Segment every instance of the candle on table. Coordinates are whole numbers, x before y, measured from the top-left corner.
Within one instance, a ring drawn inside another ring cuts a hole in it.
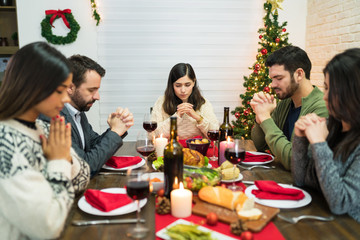
[[[156,156],[159,157],[164,156],[164,149],[168,143],[168,139],[167,138],[163,138],[161,133],[160,137],[155,139],[155,146]]]
[[[171,212],[172,216],[179,218],[183,218],[188,217],[191,215],[192,209],[192,193],[189,189],[184,189],[183,183],[181,181],[179,189],[172,190],[170,195],[171,205]]]
[[[230,148],[234,147],[235,144],[229,136],[226,141],[221,141],[219,146],[220,150],[220,155],[218,156],[219,158],[219,165],[223,164],[222,163],[226,161],[225,154],[225,152],[226,148]]]

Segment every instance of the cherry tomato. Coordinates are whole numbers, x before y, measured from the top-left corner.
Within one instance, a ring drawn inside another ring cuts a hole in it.
[[[241,233],[241,240],[253,240],[253,234],[249,231],[245,231]]]
[[[164,189],[160,189],[159,191],[158,189],[157,195],[161,197],[164,196]]]
[[[218,217],[216,213],[212,212],[210,212],[209,214],[208,212],[206,219],[206,223],[209,225],[216,225],[218,221]]]

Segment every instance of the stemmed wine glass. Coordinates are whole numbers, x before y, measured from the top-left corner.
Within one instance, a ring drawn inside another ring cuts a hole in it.
[[[210,160],[214,161],[218,160],[218,157],[215,156],[215,148],[216,142],[219,138],[219,130],[217,129],[210,129],[209,131],[208,129],[207,135],[212,142],[213,140],[213,156],[210,157]]]
[[[234,175],[235,177],[235,173],[236,165],[242,162],[245,158],[245,154],[244,141],[239,139],[235,139],[234,141],[234,145],[230,148],[226,148],[225,151],[224,156],[225,154],[225,158],[233,164],[233,169]],[[241,191],[243,190],[242,187],[235,185],[235,179],[232,184],[233,185],[228,186],[229,189],[233,191]]]
[[[150,133],[154,131],[154,129],[155,131],[157,127],[157,123],[158,122],[151,120],[151,114],[149,113],[145,113],[144,116],[143,124],[143,128],[148,132]]]
[[[136,145],[136,151],[139,153],[147,160],[147,158],[151,153],[155,151],[154,141],[152,137],[146,132],[144,131],[140,131],[137,136]]]
[[[149,179],[143,177],[144,171],[139,170],[132,172],[131,169],[128,169],[127,174],[127,179],[126,190],[127,194],[132,200],[136,202],[137,208],[137,222],[135,227],[133,228],[129,228],[127,232],[127,236],[137,239],[145,237],[149,231],[147,227],[140,223],[140,200],[144,199],[148,197],[150,193],[150,186]]]

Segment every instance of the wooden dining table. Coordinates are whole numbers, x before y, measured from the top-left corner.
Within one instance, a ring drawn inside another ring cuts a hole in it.
[[[360,224],[347,215],[334,215],[330,211],[323,195],[319,192],[309,188],[302,188],[311,195],[312,199],[308,205],[299,208],[291,209],[281,209],[280,214],[287,216],[312,215],[325,216],[333,215],[335,218],[333,221],[327,222],[312,220],[303,220],[295,224],[289,223],[277,217],[272,220],[285,239],[360,239]],[[106,240],[117,239],[131,239],[125,235],[127,229],[136,226],[133,224],[112,224],[107,225],[73,226],[72,220],[91,220],[114,219],[125,219],[136,218],[136,212],[118,216],[100,216],[92,215],[82,211],[78,206],[78,201],[84,194],[79,194],[75,199],[74,203],[70,211],[64,230],[59,239],[84,239],[89,240],[102,239]],[[291,173],[287,171],[279,164],[275,161],[267,165],[275,166],[274,169],[255,168],[251,170],[241,170],[241,173],[246,181],[263,180],[273,180],[279,183],[289,184],[293,184]],[[87,189],[121,188],[125,186],[126,177],[118,174],[102,175],[99,174],[92,178]],[[150,195],[146,204],[141,210],[141,217],[146,220],[145,225],[151,230],[145,239],[155,239],[155,194]],[[116,155],[133,155],[131,156],[139,155],[135,149],[135,142],[124,142],[124,145],[117,151]],[[246,140],[246,150],[252,151],[256,150],[251,140]],[[154,171],[149,163],[141,167],[149,171]],[[109,170],[101,170],[101,172],[109,172]]]

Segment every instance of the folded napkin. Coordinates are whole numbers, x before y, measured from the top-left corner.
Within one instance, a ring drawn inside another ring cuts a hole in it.
[[[242,162],[264,162],[268,161],[272,159],[272,156],[267,154],[254,154],[247,152],[246,151],[245,160]]]
[[[141,157],[137,156],[112,156],[106,163],[106,165],[115,168],[122,168],[138,164],[142,159]]]
[[[291,188],[286,188],[282,187],[275,182],[274,181],[260,180],[254,182],[258,189],[259,190],[252,190],[252,194],[253,194],[258,198],[262,199],[283,200],[300,200],[304,198],[305,197],[304,193],[300,190]]]
[[[92,206],[102,211],[107,212],[118,208],[126,205],[132,202],[132,199],[126,194],[113,193],[109,193],[98,190],[92,189],[88,189],[84,194],[86,201]]]

